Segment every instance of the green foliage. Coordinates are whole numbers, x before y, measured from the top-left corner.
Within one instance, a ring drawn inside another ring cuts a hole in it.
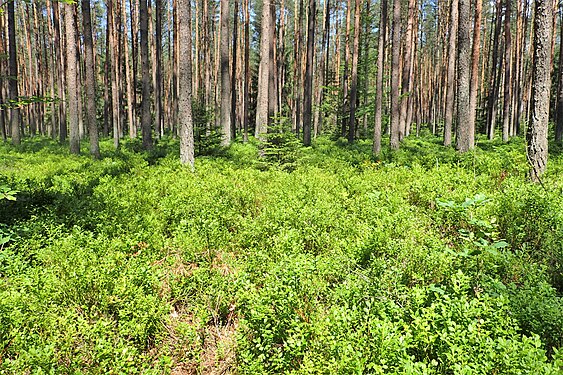
[[[369,140],[339,145],[322,137],[305,149],[290,131],[286,120],[281,118],[264,143],[234,144],[220,155],[199,157],[193,173],[179,166],[177,140],[165,137],[150,152],[142,152],[138,140],[125,141],[117,152],[112,150],[111,140],[102,141],[102,160],[69,155],[65,147],[44,139],[25,140],[19,148],[0,144],[0,197],[17,196],[17,200],[0,199],[0,237],[9,231],[10,239],[0,246],[0,373],[130,373],[159,374],[177,372],[208,373],[212,370],[245,374],[348,374],[560,374],[563,370],[563,304],[560,292],[562,185],[554,172],[548,171],[543,188],[527,184],[522,142],[504,145],[482,141],[482,148],[464,156],[442,147],[434,136],[406,140],[403,150],[373,158]],[[553,158],[553,169],[562,168],[560,158]]]
[[[268,133],[264,135],[265,139],[260,146],[260,154],[263,168],[276,167],[287,171],[291,171],[295,169],[297,160],[299,159],[301,147],[301,143],[297,136],[291,130],[291,124],[288,118],[284,117],[278,117],[268,129]]]

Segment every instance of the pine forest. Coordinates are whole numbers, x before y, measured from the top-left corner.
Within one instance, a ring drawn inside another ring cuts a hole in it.
[[[563,1],[549,0],[6,0],[0,3],[0,265],[0,374],[456,374],[563,374],[563,178],[563,99]]]

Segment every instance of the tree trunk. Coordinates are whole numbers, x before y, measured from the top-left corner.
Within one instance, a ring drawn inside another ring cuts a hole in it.
[[[487,131],[490,139],[494,139],[494,133],[496,118],[496,105],[500,81],[499,77],[501,69],[498,65],[499,36],[502,22],[501,9],[501,0],[497,0],[496,9],[496,17],[493,40],[490,47],[493,49],[492,62],[492,66],[490,76],[490,84],[487,103]]]
[[[458,151],[463,153],[474,147],[470,130],[468,126],[470,119],[473,115],[470,111],[470,81],[471,49],[470,30],[471,26],[470,17],[470,0],[459,0],[458,52],[457,57],[458,62],[457,79],[457,128],[456,147]]]
[[[220,0],[220,25],[221,39],[220,44],[221,88],[221,106],[220,110],[222,133],[222,140],[221,144],[224,146],[228,146],[231,142],[231,74],[229,64],[229,0]]]
[[[178,98],[180,145],[180,162],[194,169],[194,141],[192,111],[192,41],[191,24],[191,0],[177,0],[178,26],[178,33],[177,37],[179,41],[178,71],[179,75],[178,77],[179,89]]]
[[[475,8],[474,25],[473,36],[471,72],[469,115],[467,126],[469,134],[469,141],[472,148],[474,144],[475,134],[475,126],[477,102],[477,98],[479,79],[479,74],[478,70],[479,66],[480,46],[480,32],[482,8],[482,0],[475,0]]]
[[[356,120],[355,116],[357,101],[358,72],[359,49],[360,33],[360,22],[361,0],[355,0],[355,12],[354,35],[353,53],[352,62],[352,75],[351,79],[350,102],[350,111],[348,131],[348,142],[353,144],[356,130]]]
[[[404,46],[403,50],[404,52],[402,76],[402,95],[400,114],[399,141],[400,139],[401,141],[408,132],[406,128],[411,126],[407,124],[408,98],[410,94],[409,90],[411,74],[412,47],[413,41],[413,35],[414,17],[416,9],[416,0],[409,0],[408,14],[407,27],[405,31]]]
[[[445,121],[444,128],[444,146],[450,146],[451,144],[455,97],[455,77],[456,55],[456,45],[458,22],[458,4],[459,0],[452,0],[450,14],[450,26],[448,50],[447,86],[446,99]]]
[[[379,154],[381,150],[382,122],[382,107],[384,91],[383,88],[383,79],[384,61],[386,41],[387,17],[387,0],[381,0],[381,8],[379,26],[378,48],[377,67],[377,76],[376,89],[377,91],[375,107],[375,121],[374,128],[373,151],[375,155]]]
[[[343,137],[347,136],[346,127],[348,124],[349,109],[350,105],[349,100],[349,88],[348,84],[349,76],[349,64],[351,52],[350,49],[350,39],[351,17],[351,12],[352,4],[351,0],[347,0],[346,19],[346,26],[345,49],[345,56],[343,73],[342,80],[342,96],[343,98],[341,136]]]
[[[511,0],[505,0],[505,18],[504,22],[505,44],[505,60],[504,67],[505,65],[503,109],[503,142],[508,142],[509,138],[511,114],[511,87],[512,83],[511,66],[512,66],[511,59],[512,54],[511,41]]]
[[[98,134],[96,110],[96,83],[94,57],[94,48],[92,34],[91,16],[90,5],[90,0],[82,0],[83,33],[85,64],[85,80],[84,84],[85,88],[87,113],[87,120],[90,144],[90,153],[95,158],[100,158],[100,153],[98,141]]]
[[[157,63],[154,66],[155,72],[154,95],[155,126],[155,133],[158,138],[162,137],[163,133],[163,116],[162,103],[163,97],[162,60],[162,0],[155,0],[155,23],[156,21],[155,30],[155,53],[154,57]]]
[[[264,5],[262,11],[262,23],[260,49],[260,59],[258,83],[258,90],[256,114],[256,123],[255,136],[263,141],[268,129],[269,115],[268,117],[269,99],[269,85],[270,81],[269,77],[271,60],[269,60],[270,54],[270,48],[271,44],[269,39],[271,34],[270,29],[272,28],[271,21],[271,14],[269,6]]]
[[[531,167],[530,174],[532,181],[539,182],[547,166],[548,150],[548,130],[550,91],[551,42],[552,34],[553,0],[536,0],[535,5],[534,28],[534,34],[533,43],[534,43],[531,103],[532,104],[527,135],[527,156]]]
[[[293,110],[294,114],[294,129],[296,134],[299,135],[302,127],[301,112],[302,105],[301,94],[302,93],[301,86],[301,65],[302,60],[301,55],[302,47],[301,49],[303,36],[302,35],[303,11],[303,0],[295,1],[295,11],[297,15],[295,19],[295,31],[294,42],[295,46],[294,51],[294,72],[293,76],[294,98],[294,106]],[[300,7],[296,7],[298,3]],[[297,9],[299,10],[297,14]]]
[[[236,139],[237,121],[236,113],[237,111],[237,91],[238,91],[236,86],[237,82],[237,68],[238,48],[237,44],[238,40],[238,31],[239,9],[239,5],[238,0],[234,0],[233,32],[232,56],[231,79],[231,108],[230,117],[231,121],[230,132],[230,138],[232,142]]]
[[[127,119],[129,136],[131,139],[136,138],[136,123],[134,113],[134,96],[133,92],[134,88],[132,80],[132,76],[130,63],[129,44],[127,34],[127,25],[126,0],[122,0],[121,12],[124,26],[123,48],[125,77],[125,87],[127,99]],[[130,23],[135,23],[132,19]]]
[[[139,10],[140,16],[140,44],[141,56],[142,78],[141,120],[142,134],[142,143],[144,149],[150,149],[152,146],[151,123],[150,93],[151,91],[151,76],[149,66],[149,51],[148,28],[148,13],[147,0],[140,0],[140,6]],[[181,60],[180,63],[184,63]]]
[[[401,34],[400,30],[401,26],[401,0],[394,0],[393,10],[392,41],[392,63],[391,86],[391,113],[390,140],[390,146],[392,150],[399,150],[400,112],[399,82],[400,58],[400,54]]]
[[[245,0],[245,16],[244,37],[245,41],[244,64],[244,98],[243,117],[244,125],[243,138],[244,142],[248,142],[249,123],[249,119],[250,91],[249,93],[251,75],[250,77],[250,0]]]
[[[8,36],[9,62],[8,60],[9,68],[9,100],[12,102],[10,106],[10,123],[12,142],[15,146],[21,144],[20,123],[20,111],[17,105],[14,103],[18,101],[18,71],[16,49],[16,34],[15,27],[16,23],[15,18],[15,6],[14,1],[9,1],[7,5],[8,21]]]
[[[67,91],[70,135],[69,139],[70,143],[70,152],[74,154],[80,154],[80,149],[78,100],[77,63],[76,59],[77,51],[76,26],[74,22],[74,6],[69,3],[64,3],[64,17],[67,40],[66,51],[67,83]]]
[[[304,79],[304,97],[303,120],[303,142],[305,146],[311,146],[311,140],[312,110],[312,97],[313,71],[314,45],[315,22],[316,18],[316,0],[309,0],[308,24],[307,41],[307,51],[306,49],[307,56],[306,67]]]
[[[560,41],[558,75],[557,107],[555,137],[556,142],[560,143],[563,142],[563,22],[560,22]],[[560,9],[563,13],[563,4],[561,4]]]

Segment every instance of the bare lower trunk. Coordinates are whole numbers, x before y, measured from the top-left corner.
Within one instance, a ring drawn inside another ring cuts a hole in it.
[[[447,80],[446,102],[444,132],[444,146],[451,146],[454,112],[455,94],[455,77],[456,55],[456,45],[458,22],[458,0],[452,0],[450,14],[450,34],[448,48],[448,57]]]
[[[220,5],[220,31],[221,35],[220,48],[220,61],[221,83],[221,106],[220,111],[222,134],[222,146],[228,146],[231,142],[231,79],[229,63],[229,0],[221,0]]]
[[[190,0],[177,0],[178,12],[178,35],[174,36],[179,39],[179,56],[178,75],[179,90],[178,97],[180,145],[180,159],[181,163],[194,168],[194,141],[192,111],[192,41],[191,24],[191,7]]]
[[[400,138],[399,134],[400,130],[400,105],[399,88],[400,50],[401,5],[401,0],[394,0],[393,12],[392,41],[392,63],[391,86],[391,115],[390,138],[390,146],[393,151],[399,149],[399,142]]]
[[[14,1],[9,1],[7,5],[8,9],[7,11],[8,15],[9,63],[9,73],[10,77],[9,84],[9,101],[18,101],[18,71],[16,50],[15,11]],[[12,142],[15,146],[21,144],[20,123],[20,114],[18,106],[10,106],[10,123]],[[57,4],[53,6],[59,6]]]
[[[67,40],[66,52],[67,80],[68,114],[69,112],[70,148],[70,152],[74,154],[79,154],[80,150],[79,124],[78,101],[77,63],[76,59],[77,53],[76,27],[74,23],[74,6],[69,3],[64,3],[64,17]]]
[[[100,157],[100,153],[98,141],[98,134],[96,110],[96,83],[94,57],[94,47],[93,43],[91,21],[90,0],[82,0],[83,31],[85,66],[85,87],[87,114],[86,117],[88,126],[90,145],[90,152],[93,157],[98,158]]]
[[[151,78],[149,66],[149,54],[148,25],[148,15],[147,0],[141,0],[139,12],[140,14],[140,44],[141,56],[142,78],[141,120],[142,134],[142,141],[144,149],[148,149],[152,147],[151,122],[150,99],[151,83]]]
[[[548,141],[547,137],[548,133],[549,109],[550,88],[551,44],[552,32],[553,0],[536,0],[535,5],[534,34],[534,48],[531,104],[532,104],[527,137],[527,154],[531,169],[530,174],[532,181],[538,182],[546,169],[548,153]]]
[[[379,31],[378,44],[377,71],[377,78],[376,85],[377,89],[375,111],[374,137],[373,142],[373,153],[377,155],[381,150],[382,120],[382,107],[384,91],[383,90],[383,77],[384,61],[386,40],[387,14],[387,0],[381,0],[381,11]]]
[[[467,151],[473,147],[473,142],[470,136],[470,132],[468,128],[469,119],[472,115],[470,111],[470,78],[471,50],[470,29],[471,25],[470,18],[470,0],[459,0],[459,17],[458,40],[458,52],[457,57],[458,61],[457,80],[457,129],[456,146],[457,150],[463,153]]]

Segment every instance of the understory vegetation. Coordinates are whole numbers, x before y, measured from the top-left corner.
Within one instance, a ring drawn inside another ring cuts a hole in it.
[[[164,138],[152,151],[141,153],[138,141],[130,141],[114,152],[110,139],[101,142],[102,160],[95,161],[86,156],[69,156],[65,147],[43,138],[26,139],[19,147],[0,144],[0,374],[71,374],[174,373],[309,374],[563,374],[563,178],[563,158],[554,146],[542,184],[529,184],[524,142],[515,138],[508,144],[480,140],[477,150],[462,155],[440,145],[440,139],[427,135],[419,139],[406,139],[399,151],[371,157],[371,143],[361,141],[353,145],[320,137],[307,149],[289,137],[272,137],[263,144],[233,144],[229,149],[212,151],[197,158],[195,173],[179,165],[177,142]]]

